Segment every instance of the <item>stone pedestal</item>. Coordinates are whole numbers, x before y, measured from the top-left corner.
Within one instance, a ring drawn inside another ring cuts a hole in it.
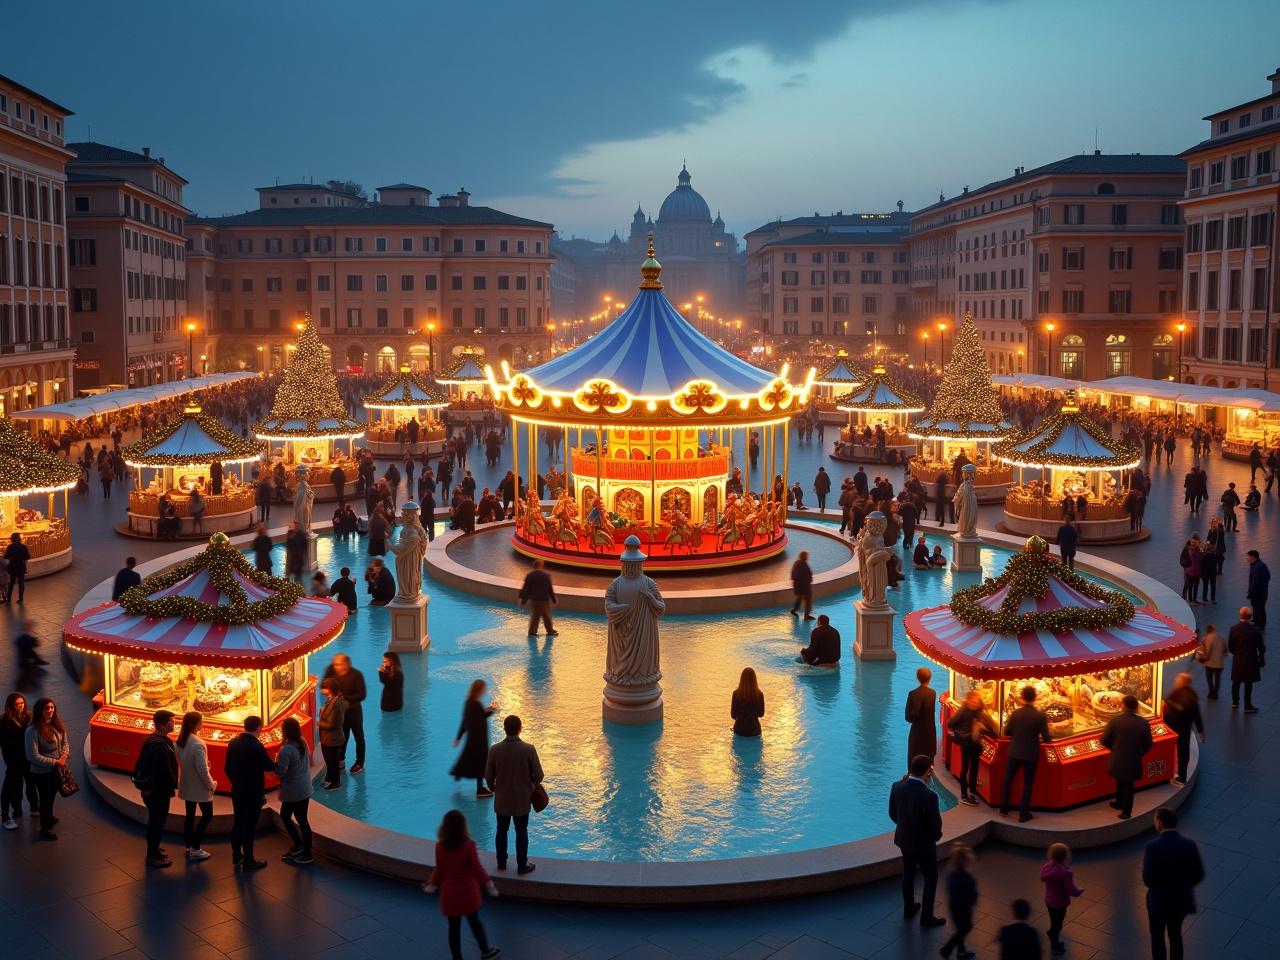
[[[963,537],[958,534],[953,534],[951,538],[953,546],[952,557],[950,568],[952,572],[981,572],[981,548],[983,541],[979,537],[969,538]]]
[[[856,636],[853,650],[857,657],[864,660],[890,660],[897,659],[893,644],[893,620],[897,612],[891,607],[868,608],[860,599],[854,602],[856,617]]]
[[[318,535],[313,531],[308,534],[308,547],[307,564],[306,569],[313,572],[318,569],[318,558],[317,551]]]
[[[429,597],[425,594],[412,601],[392,600],[386,607],[391,617],[391,637],[387,650],[399,653],[420,653],[427,649],[430,643],[427,612]]]
[[[663,703],[661,686],[655,682],[649,685],[621,686],[606,682],[602,700],[602,715],[605,720],[628,725],[638,725],[660,721],[663,716]]]

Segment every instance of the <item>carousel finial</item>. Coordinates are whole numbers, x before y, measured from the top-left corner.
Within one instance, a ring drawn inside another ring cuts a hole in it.
[[[660,279],[662,268],[661,264],[656,259],[656,253],[652,233],[648,234],[647,257],[640,267],[643,280],[638,289],[662,289],[663,285]]]
[[[1031,554],[1047,555],[1049,552],[1049,546],[1046,540],[1037,535],[1027,539],[1024,546],[1024,553]]]

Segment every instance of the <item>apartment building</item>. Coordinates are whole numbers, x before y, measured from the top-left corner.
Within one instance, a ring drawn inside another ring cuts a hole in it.
[[[1280,150],[1280,73],[1279,69],[1267,78],[1272,88],[1268,94],[1206,116],[1210,136],[1181,154],[1187,164],[1185,197],[1181,203],[1186,232],[1184,289],[1185,321],[1183,380],[1212,386],[1280,388],[1280,332],[1272,321],[1277,297],[1276,221],[1280,190],[1277,155]]]
[[[66,164],[72,155],[64,144],[64,123],[71,111],[10,78],[0,75],[0,416],[74,396],[73,350],[69,339],[65,211]]]
[[[189,311],[199,324],[195,353],[206,356],[210,370],[283,368],[299,319],[310,313],[337,369],[393,371],[403,362],[424,371],[432,359],[437,370],[465,346],[481,347],[491,359],[526,363],[542,358],[549,348],[551,225],[472,204],[466,190],[435,199],[427,188],[405,183],[381,187],[373,203],[331,181],[329,185],[293,184],[259,188],[259,208],[236,216],[186,220]]]
[[[67,164],[69,257],[72,335],[77,351],[78,385],[83,388],[113,385],[142,386],[184,378],[193,366],[198,375],[202,365],[193,353],[185,326],[187,310],[184,224],[190,213],[182,204],[182,191],[187,181],[167,167],[163,157],[153,157],[148,146],[139,152],[94,142],[69,143],[76,156]]]

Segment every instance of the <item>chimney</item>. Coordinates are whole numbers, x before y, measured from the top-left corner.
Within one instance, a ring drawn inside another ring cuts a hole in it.
[[[142,146],[142,152],[143,156],[149,158],[151,149],[149,146]]]
[[[1280,93],[1280,67],[1275,72],[1266,78],[1271,82],[1273,93]]]
[[[460,187],[457,196],[457,205],[461,207],[465,207],[469,205],[469,200],[470,194],[464,187]]]
[[[444,208],[450,208],[459,206],[457,195],[451,195],[443,194],[438,197],[438,206]]]

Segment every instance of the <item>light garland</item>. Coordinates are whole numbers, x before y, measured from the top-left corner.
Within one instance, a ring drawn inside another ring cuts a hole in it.
[[[378,391],[363,398],[363,403],[366,409],[381,410],[405,410],[438,409],[445,407],[451,402],[448,396],[424,383],[406,367],[402,367],[400,371],[387,380]],[[422,399],[414,395],[415,390],[421,394]]]
[[[57,492],[75,487],[80,479],[80,470],[76,465],[47,452],[37,441],[15,427],[8,418],[0,420],[0,495],[16,497]]]
[[[952,356],[945,369],[934,400],[926,416],[912,424],[910,436],[914,439],[940,438],[962,440],[1001,439],[1013,431],[1005,421],[998,395],[992,383],[990,369],[970,314],[966,313],[957,331]],[[956,428],[942,427],[943,423],[955,423]]]
[[[870,376],[858,388],[835,400],[836,409],[843,412],[862,413],[883,413],[887,412],[908,414],[921,412],[925,409],[919,397],[902,389],[891,379],[882,365],[877,365]],[[878,402],[873,400],[880,388],[888,392],[894,399]]]
[[[269,418],[254,425],[253,432],[257,438],[267,440],[356,439],[363,435],[363,429],[359,423],[348,418],[345,406],[338,392],[335,378],[309,314],[307,314],[294,351],[276,395]],[[306,425],[297,428],[285,426],[290,421],[300,421]],[[332,421],[332,426],[321,425],[323,421]]]
[[[157,467],[190,468],[211,466],[215,462],[232,465],[253,462],[260,459],[265,451],[264,445],[239,437],[216,419],[203,413],[197,407],[188,409],[181,418],[155,429],[138,441],[124,448],[122,452],[126,463],[135,467]],[[193,423],[209,438],[211,446],[208,451],[177,455],[152,453],[153,448],[160,446],[188,423]]]
[[[1013,466],[1037,469],[1060,467],[1076,468],[1084,472],[1096,472],[1131,469],[1141,464],[1141,451],[1135,446],[1123,441],[1114,439],[1090,418],[1082,414],[1074,403],[1068,402],[1061,411],[1045,418],[1038,427],[992,447],[992,454],[996,459]],[[1065,431],[1073,427],[1080,430],[1109,453],[1107,457],[1086,457],[1052,452],[1051,448],[1058,442]]]

